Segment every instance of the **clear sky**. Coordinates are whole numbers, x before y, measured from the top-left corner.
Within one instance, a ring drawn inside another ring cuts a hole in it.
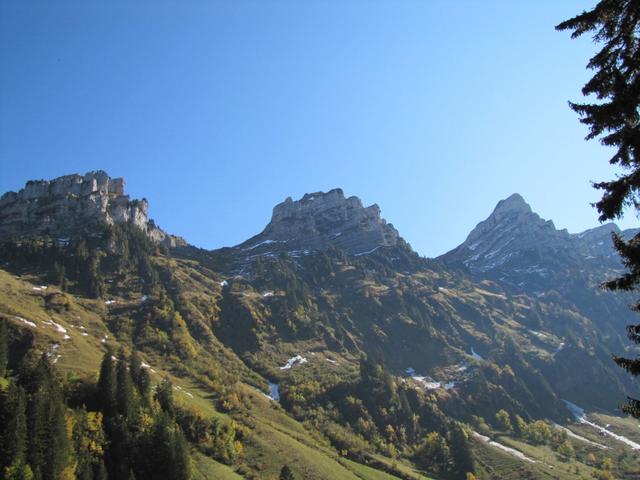
[[[7,0],[0,3],[0,192],[22,188],[24,181],[100,169],[125,178],[130,195],[149,199],[151,216],[163,228],[205,248],[234,245],[259,232],[269,220],[273,206],[287,197],[338,187],[368,203],[379,203],[383,215],[420,254],[433,257],[455,247],[507,195],[519,191],[539,214],[573,233],[597,225],[597,214],[588,204],[599,198],[588,182],[612,177],[608,152],[596,142],[585,143],[586,129],[567,105],[567,99],[577,100],[589,73],[583,68],[594,49],[589,38],[570,41],[568,34],[555,32],[554,25],[594,5],[596,0],[482,1],[341,1],[260,0],[96,2]],[[621,226],[638,226],[638,220],[630,213]]]

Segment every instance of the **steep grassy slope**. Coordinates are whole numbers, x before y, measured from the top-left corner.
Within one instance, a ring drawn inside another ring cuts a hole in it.
[[[170,377],[175,387],[175,396],[178,403],[199,412],[206,417],[214,417],[247,426],[247,435],[243,442],[244,452],[242,459],[230,468],[194,449],[193,454],[195,478],[237,478],[252,477],[267,478],[276,476],[283,464],[287,464],[302,478],[320,479],[327,478],[376,478],[377,472],[355,463],[344,461],[321,436],[311,434],[309,430],[290,417],[272,400],[252,386],[240,383],[233,384],[228,389],[241,399],[242,406],[224,414],[215,407],[220,397],[220,392],[207,386],[198,376],[191,376],[172,362],[171,358],[150,354],[143,359],[151,368],[153,382],[158,383],[162,377]],[[15,357],[30,348],[48,355],[64,375],[97,377],[100,362],[107,347],[116,349],[123,345],[107,327],[114,318],[122,319],[140,306],[130,298],[113,296],[108,300],[90,300],[61,292],[58,288],[29,282],[30,277],[17,278],[4,270],[0,270],[0,318],[10,322]],[[247,378],[254,381],[260,377],[250,373]],[[225,353],[227,361],[233,361],[233,354]],[[386,478],[396,478],[385,473]],[[241,369],[243,365],[235,359]],[[190,295],[198,294],[191,290]]]
[[[11,324],[13,361],[30,349],[45,353],[72,383],[87,378],[95,382],[100,362],[107,349],[141,352],[155,385],[165,376],[173,382],[177,403],[209,422],[215,419],[235,432],[233,455],[214,454],[194,443],[195,476],[273,478],[286,463],[299,478],[421,478],[422,474],[440,478],[462,478],[473,469],[479,476],[512,478],[515,470],[529,476],[575,478],[570,466],[589,472],[587,460],[556,461],[559,440],[553,435],[538,444],[520,434],[500,432],[495,413],[504,408],[515,423],[518,415],[528,422],[545,417],[564,424],[572,418],[561,399],[612,410],[611,399],[632,387],[612,365],[598,337],[603,333],[595,319],[551,295],[538,298],[506,289],[494,281],[480,281],[417,256],[406,247],[382,248],[368,255],[350,256],[338,250],[261,256],[235,250],[205,252],[190,248],[167,252],[129,228],[118,227],[72,239],[64,246],[49,238],[22,239],[1,247],[6,270],[0,270],[0,315]],[[473,436],[473,428],[535,460],[523,459]],[[634,459],[622,462],[621,473],[634,472]],[[265,397],[270,390],[279,389],[280,403]]]

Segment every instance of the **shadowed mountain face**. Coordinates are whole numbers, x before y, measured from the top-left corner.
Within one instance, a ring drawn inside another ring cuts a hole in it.
[[[538,295],[550,290],[564,292],[578,281],[586,288],[595,287],[620,270],[622,266],[612,245],[611,232],[621,233],[618,227],[611,222],[578,234],[569,234],[565,229],[557,230],[552,221],[540,218],[518,193],[513,195],[499,202],[490,216],[478,224],[462,244],[439,258],[448,265],[468,270],[475,278],[492,279],[513,290]],[[632,236],[636,230],[622,232],[623,236]]]
[[[456,268],[467,273],[475,282],[492,281],[513,294],[524,294],[541,302],[557,306],[589,320],[589,324],[564,324],[566,337],[579,344],[585,335],[596,335],[592,341],[597,347],[595,357],[600,357],[597,363],[569,355],[566,361],[579,361],[586,369],[598,363],[605,369],[610,369],[610,354],[629,354],[632,350],[625,334],[627,325],[637,322],[637,317],[629,308],[634,296],[628,293],[604,291],[599,286],[604,282],[619,275],[624,269],[612,245],[611,234],[615,232],[628,239],[637,233],[637,229],[621,230],[613,223],[605,224],[578,234],[556,229],[552,221],[540,218],[519,194],[515,194],[499,202],[490,216],[478,224],[462,244],[439,258],[448,268]],[[560,362],[555,373],[551,372],[552,382],[566,387],[578,378],[569,373],[566,362]],[[556,329],[565,323],[553,321],[547,328]],[[583,395],[589,395],[587,386],[582,386]],[[568,355],[568,349],[559,355]]]
[[[571,244],[571,237],[566,230],[557,230],[552,221],[545,221],[532,211],[530,207],[519,194],[515,194],[499,202],[490,216],[475,227],[463,244],[440,258],[447,262],[463,264],[473,273],[512,271],[518,262],[525,262],[524,258],[545,251],[553,252],[568,249]]]
[[[548,415],[558,408],[557,398],[572,398],[610,410],[632,387],[630,379],[611,362],[610,354],[626,349],[625,325],[634,320],[628,308],[629,297],[601,291],[597,285],[622,268],[607,236],[618,228],[611,223],[574,236],[538,216],[519,194],[499,202],[490,217],[478,225],[462,245],[435,261],[420,258],[380,216],[377,206],[364,208],[357,198],[345,199],[340,189],[325,193],[308,194],[296,202],[289,199],[275,207],[273,217],[263,232],[238,246],[209,252],[182,252],[229,276],[216,334],[258,370],[272,368],[282,348],[295,355],[310,346],[350,357],[376,351],[397,374],[409,367],[431,378],[430,386],[447,379],[458,393],[473,395],[477,369],[461,369],[475,351],[491,361],[516,368],[523,384],[500,387],[508,400],[527,405],[531,413],[541,407]],[[531,387],[535,401],[522,393]]]

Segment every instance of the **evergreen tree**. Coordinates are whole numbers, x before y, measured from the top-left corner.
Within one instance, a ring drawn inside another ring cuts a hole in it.
[[[108,472],[106,468],[105,464],[102,460],[94,467],[93,472],[93,476],[94,480],[108,480]]]
[[[46,394],[39,391],[42,387],[39,379],[35,378],[29,382],[29,397],[27,415],[28,436],[29,440],[28,457],[28,462],[31,466],[35,477],[39,479],[42,478],[42,474],[41,469],[45,462],[46,446],[47,415],[45,402],[46,400]]]
[[[68,463],[69,459],[69,449],[66,422],[66,407],[60,386],[57,381],[54,381],[49,389],[50,401],[48,413],[49,415],[49,430],[50,432],[48,444],[47,467],[44,471],[46,472],[44,478],[53,480],[59,478],[59,474],[64,470]]]
[[[129,370],[134,384],[139,393],[142,406],[148,406],[150,401],[151,385],[151,379],[147,368],[143,368],[143,363],[141,357],[135,349],[130,357]]]
[[[109,416],[116,412],[116,388],[117,384],[115,364],[111,350],[108,350],[104,356],[101,364],[98,385],[99,401],[101,402],[105,415]]]
[[[168,378],[164,378],[161,384],[158,385],[156,391],[155,398],[158,402],[163,412],[166,412],[171,418],[175,418],[175,407],[173,397],[173,384]]]
[[[279,477],[279,480],[295,480],[295,478],[291,470],[288,465],[284,465],[281,470]]]
[[[0,377],[4,377],[7,375],[8,355],[8,331],[7,327],[6,320],[0,320]]]
[[[182,433],[169,415],[165,412],[161,412],[156,416],[152,430],[143,437],[138,445],[135,466],[137,477],[152,480],[169,478],[177,480],[188,480],[191,476],[190,459],[186,442]]]
[[[473,455],[465,432],[460,424],[455,422],[450,426],[449,435],[449,447],[453,465],[451,470],[454,478],[463,478],[467,472],[474,472],[474,464]]]
[[[603,46],[590,60],[586,67],[596,72],[584,86],[581,93],[586,96],[592,95],[598,100],[594,103],[570,103],[571,108],[581,116],[580,121],[589,126],[588,140],[598,138],[603,145],[613,148],[614,154],[609,160],[610,164],[620,167],[623,173],[616,176],[614,180],[595,183],[594,187],[603,191],[602,197],[595,205],[599,213],[600,222],[622,217],[625,207],[631,207],[640,213],[640,41],[638,34],[640,27],[640,3],[636,0],[602,0],[594,8],[558,25],[555,29],[572,31],[572,39],[587,33],[593,33],[594,42]],[[640,282],[640,233],[627,241],[614,233],[613,237],[614,245],[628,270],[623,276],[603,284],[607,289],[633,291]],[[640,358],[614,357],[615,362],[635,376],[640,375]],[[640,419],[640,400],[630,398],[623,410]],[[628,326],[628,337],[640,345],[640,324]],[[640,300],[631,307],[636,311],[640,310]]]
[[[0,405],[0,429],[3,433],[0,437],[0,473],[5,468],[13,466],[17,470],[19,466],[24,464],[26,460],[27,438],[26,413],[26,396],[23,388],[11,380],[6,394],[2,397]]]
[[[117,409],[118,413],[124,416],[127,420],[131,420],[134,415],[134,394],[133,385],[130,372],[127,366],[127,360],[124,351],[120,350],[117,366],[117,373],[116,377],[117,381],[116,396]]]
[[[54,282],[59,285],[62,290],[65,290],[66,284],[66,273],[64,263],[57,260],[54,263],[53,270]]]
[[[117,415],[107,420],[106,429],[109,440],[108,455],[107,454],[108,462],[109,477],[115,480],[129,480],[131,468],[132,442],[128,427],[123,416]]]
[[[142,368],[142,361],[139,354],[135,349],[130,356],[129,367],[130,374],[133,381],[138,388],[139,386],[139,378],[143,369]]]
[[[187,480],[191,478],[191,472],[190,459],[187,442],[181,430],[175,426],[173,435],[172,456],[172,466],[173,474],[172,478],[176,480]]]
[[[29,385],[29,399],[27,411],[27,423],[28,439],[27,458],[36,479],[49,480],[57,479],[68,463],[69,457],[69,449],[66,426],[66,407],[64,403],[61,388],[51,366],[44,356],[38,361],[31,374]]]
[[[143,406],[149,406],[150,402],[152,384],[150,374],[148,370],[143,368],[140,372],[137,385]]]

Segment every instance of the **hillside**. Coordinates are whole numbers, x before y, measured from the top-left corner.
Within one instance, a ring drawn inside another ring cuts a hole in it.
[[[610,361],[610,353],[625,348],[623,325],[631,318],[625,307],[627,299],[597,291],[597,281],[621,268],[603,244],[602,230],[573,236],[538,218],[520,196],[507,199],[457,249],[439,259],[421,259],[381,215],[378,206],[364,207],[356,197],[346,198],[341,190],[318,192],[279,204],[264,231],[238,246],[207,252],[149,227],[149,220],[113,214],[111,188],[83,187],[92,174],[43,183],[36,194],[6,194],[0,204],[1,237],[0,318],[9,325],[9,378],[19,371],[21,363],[43,353],[58,372],[70,415],[80,407],[104,408],[79,392],[93,390],[106,351],[125,357],[140,355],[154,386],[169,380],[179,412],[174,421],[189,443],[193,478],[275,478],[286,463],[298,478],[463,478],[472,470],[478,478],[572,478],[608,468],[605,458],[616,459],[616,475],[640,471],[634,446],[597,429],[614,423],[624,438],[639,441],[627,420],[613,419],[618,401],[638,387]],[[565,400],[605,417],[581,417]],[[161,398],[145,407],[155,415],[163,410]],[[107,206],[90,215],[86,202]],[[198,436],[192,429],[201,421],[208,433]],[[47,216],[51,229],[34,228]],[[570,433],[552,424],[569,425]]]

